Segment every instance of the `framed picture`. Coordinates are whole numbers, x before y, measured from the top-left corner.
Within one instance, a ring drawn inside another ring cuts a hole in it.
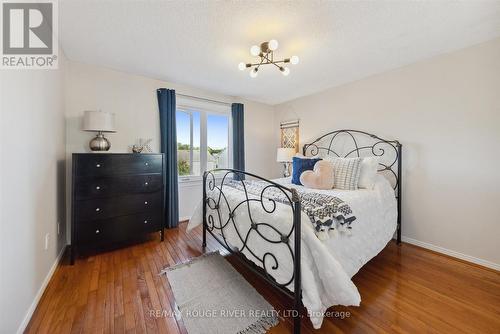
[[[299,120],[294,120],[290,121],[285,121],[280,123],[281,135],[281,147],[286,148],[294,148],[297,154],[299,151]]]

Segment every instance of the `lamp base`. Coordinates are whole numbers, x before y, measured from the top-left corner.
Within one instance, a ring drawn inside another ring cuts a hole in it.
[[[96,136],[95,138],[94,138],[89,142],[89,146],[92,151],[107,151],[109,150],[111,146],[110,142],[106,139],[102,133],[103,132],[99,132]]]
[[[285,162],[283,163],[284,167],[283,172],[283,177],[289,177],[290,175],[289,166],[289,162]]]

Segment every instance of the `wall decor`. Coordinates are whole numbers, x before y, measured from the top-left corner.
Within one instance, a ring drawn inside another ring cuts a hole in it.
[[[282,148],[294,148],[296,153],[300,152],[299,151],[299,121],[297,118],[296,120],[284,121],[280,123],[281,134],[281,138],[280,143]]]

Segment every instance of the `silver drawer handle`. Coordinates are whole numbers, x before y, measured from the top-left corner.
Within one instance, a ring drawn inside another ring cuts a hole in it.
[[[100,168],[101,166],[101,164],[96,164],[96,168]]]
[[[144,224],[147,224],[149,222],[146,220],[145,219]]]
[[[148,182],[145,182],[144,185],[147,186],[148,184]]]
[[[97,234],[101,233],[99,232],[101,231],[97,229],[95,232]]]
[[[145,162],[145,166],[148,166],[149,165],[148,162]]]
[[[95,211],[98,212],[100,211],[100,208],[96,208]]]
[[[146,201],[143,203],[146,205],[148,205],[148,202]]]
[[[100,190],[101,189],[100,186],[96,186],[96,190]]]

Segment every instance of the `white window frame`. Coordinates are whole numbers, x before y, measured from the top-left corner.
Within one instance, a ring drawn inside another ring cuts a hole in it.
[[[190,147],[189,161],[190,165],[190,177],[193,173],[193,110],[186,109],[182,108],[178,108],[177,107],[176,112],[180,112],[184,113],[188,115],[190,120],[190,139],[189,143]],[[179,175],[179,177],[184,177],[180,175]]]
[[[206,171],[208,159],[207,133],[208,135],[207,123],[208,115],[223,115],[228,117],[228,168],[232,168],[233,153],[232,150],[232,123],[231,110],[230,106],[220,105],[214,103],[197,101],[186,98],[178,98],[177,103],[176,112],[179,111],[184,112],[190,115],[190,145],[191,149],[190,154],[190,173],[193,173],[193,120],[193,112],[200,112],[200,175],[186,175],[184,176],[178,175],[179,183],[201,182],[204,171]]]

